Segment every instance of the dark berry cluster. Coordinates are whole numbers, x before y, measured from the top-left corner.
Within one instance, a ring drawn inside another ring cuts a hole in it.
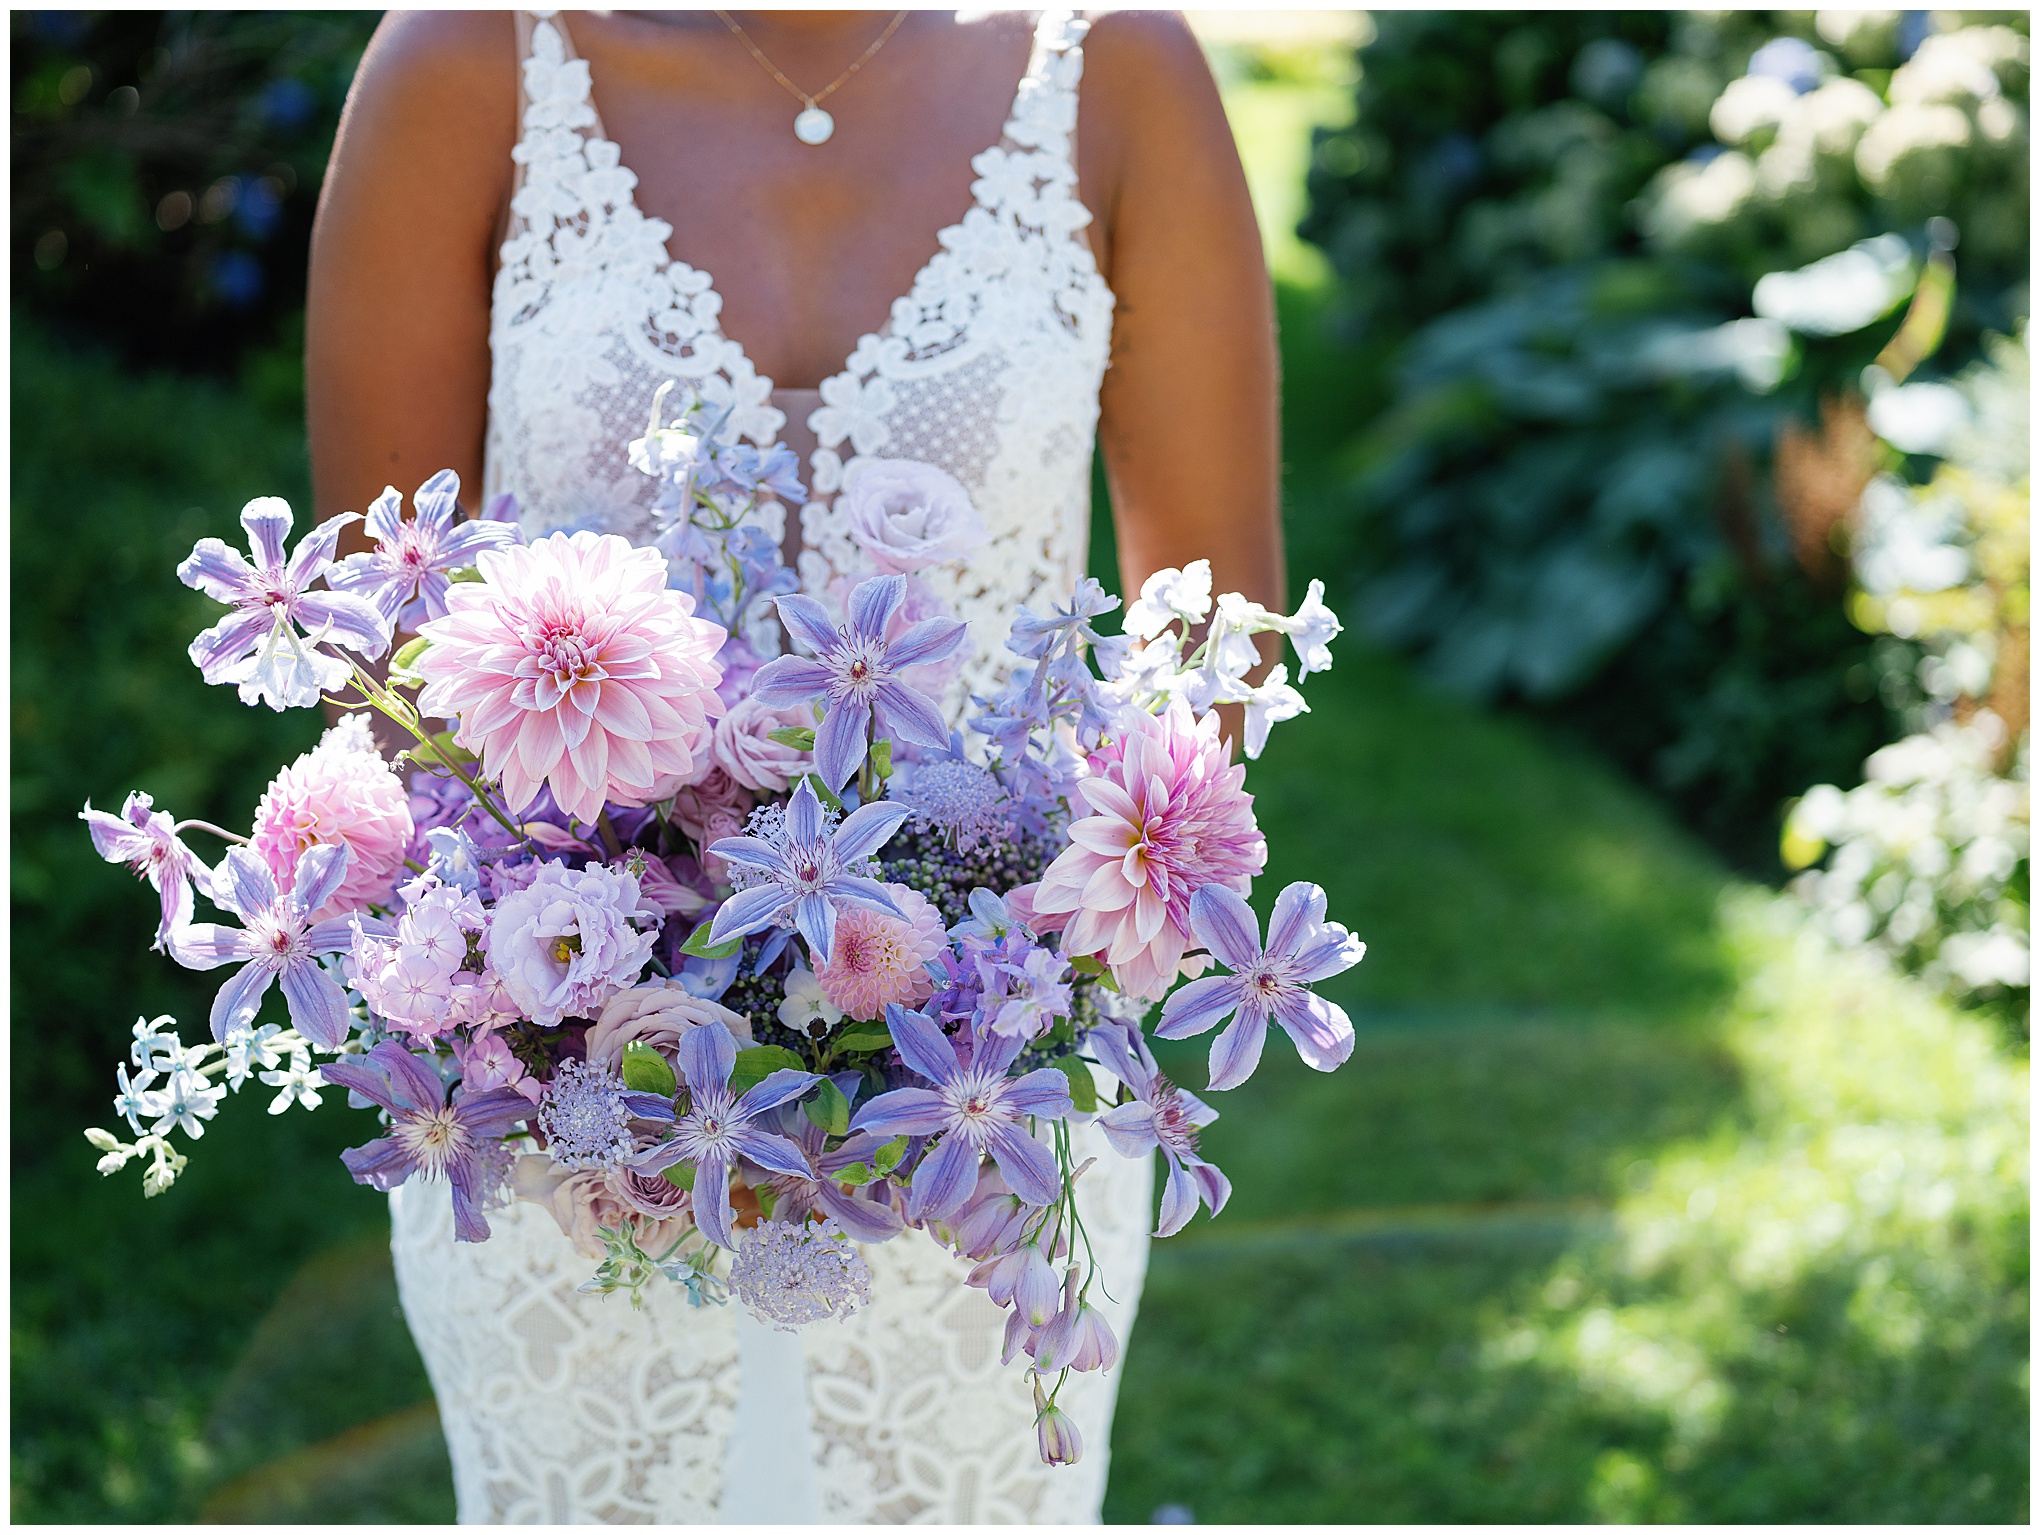
[[[895,835],[878,856],[881,880],[907,885],[927,897],[950,926],[966,919],[970,890],[981,886],[1000,894],[1017,886],[1037,881],[1056,851],[1046,838],[1021,835],[963,852],[945,843],[941,833],[918,821]]]

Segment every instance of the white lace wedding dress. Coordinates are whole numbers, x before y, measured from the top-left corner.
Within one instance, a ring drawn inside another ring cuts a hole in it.
[[[974,158],[973,202],[878,333],[862,337],[844,369],[813,394],[775,390],[718,326],[720,300],[708,275],[669,258],[670,227],[635,207],[633,176],[596,119],[588,70],[554,12],[519,17],[524,105],[512,223],[494,293],[486,493],[516,492],[529,534],[582,526],[647,538],[651,482],[627,466],[624,445],[642,432],[654,389],[670,377],[735,408],[738,429],[762,446],[782,436],[808,448],[813,497],[801,516],[799,574],[811,592],[861,570],[830,503],[846,464],[859,455],[918,459],[942,466],[967,486],[993,537],[963,571],[934,573],[971,630],[972,656],[950,702],[953,713],[997,668],[1014,607],[1063,599],[1086,564],[1091,453],[1114,304],[1086,242],[1072,154],[1085,22],[1046,14],[1000,142]],[[864,1250],[874,1275],[872,1304],[851,1319],[781,1335],[754,1324],[738,1306],[691,1308],[679,1287],[661,1284],[638,1313],[624,1300],[576,1293],[593,1268],[538,1205],[495,1213],[488,1243],[454,1244],[446,1189],[419,1184],[392,1195],[393,1249],[404,1310],[437,1392],[463,1522],[1090,1522],[1099,1519],[1118,1370],[1073,1378],[1062,1395],[1087,1445],[1076,1467],[1039,1464],[1026,1377],[998,1361],[1005,1314],[960,1281],[968,1268],[918,1232]],[[1103,1309],[1124,1343],[1145,1278],[1153,1165],[1119,1158],[1087,1127],[1078,1154],[1097,1156],[1078,1198],[1111,1294]]]

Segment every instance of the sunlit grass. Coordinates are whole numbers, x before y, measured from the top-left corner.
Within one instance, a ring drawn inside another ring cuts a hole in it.
[[[1804,933],[1784,899],[1740,890],[1722,904],[1719,943],[1735,987],[1711,1050],[1694,1050],[1682,1074],[1667,1037],[1538,1029],[1363,1033],[1347,1086],[1298,1091],[1297,1072],[1231,1095],[1206,1148],[1241,1174],[1241,1208],[1158,1249],[1123,1396],[1110,1511],[1136,1520],[1164,1501],[1186,1504],[1206,1521],[2013,1520],[2027,1514],[2027,1066],[2000,1053],[1992,1026]],[[1346,1203],[1378,1214],[1225,1234],[1227,1223],[1274,1207],[1314,1209],[1328,1180]]]

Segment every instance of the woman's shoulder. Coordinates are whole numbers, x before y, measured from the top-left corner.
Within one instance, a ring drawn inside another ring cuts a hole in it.
[[[1146,10],[1115,10],[1085,14],[1089,24],[1083,43],[1087,86],[1102,74],[1113,83],[1167,88],[1210,78],[1203,50],[1181,12]]]
[[[450,133],[458,143],[515,129],[517,44],[513,13],[502,11],[421,10],[388,12],[371,37],[356,75],[349,108],[393,115],[408,123]]]

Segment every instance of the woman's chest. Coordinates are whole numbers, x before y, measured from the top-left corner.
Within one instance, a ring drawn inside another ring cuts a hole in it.
[[[675,259],[711,276],[720,302],[719,330],[740,343],[757,371],[787,388],[812,388],[839,371],[860,337],[881,328],[941,246],[939,237],[977,205],[975,158],[999,144],[1027,58],[1028,38],[1021,34],[975,39],[948,76],[919,91],[904,73],[859,80],[828,103],[837,125],[829,142],[811,147],[794,138],[791,121],[801,105],[764,78],[683,91],[655,70],[602,67],[599,36],[589,48],[602,127],[635,178],[636,208],[671,227],[667,248]],[[756,70],[740,52],[727,67]]]

